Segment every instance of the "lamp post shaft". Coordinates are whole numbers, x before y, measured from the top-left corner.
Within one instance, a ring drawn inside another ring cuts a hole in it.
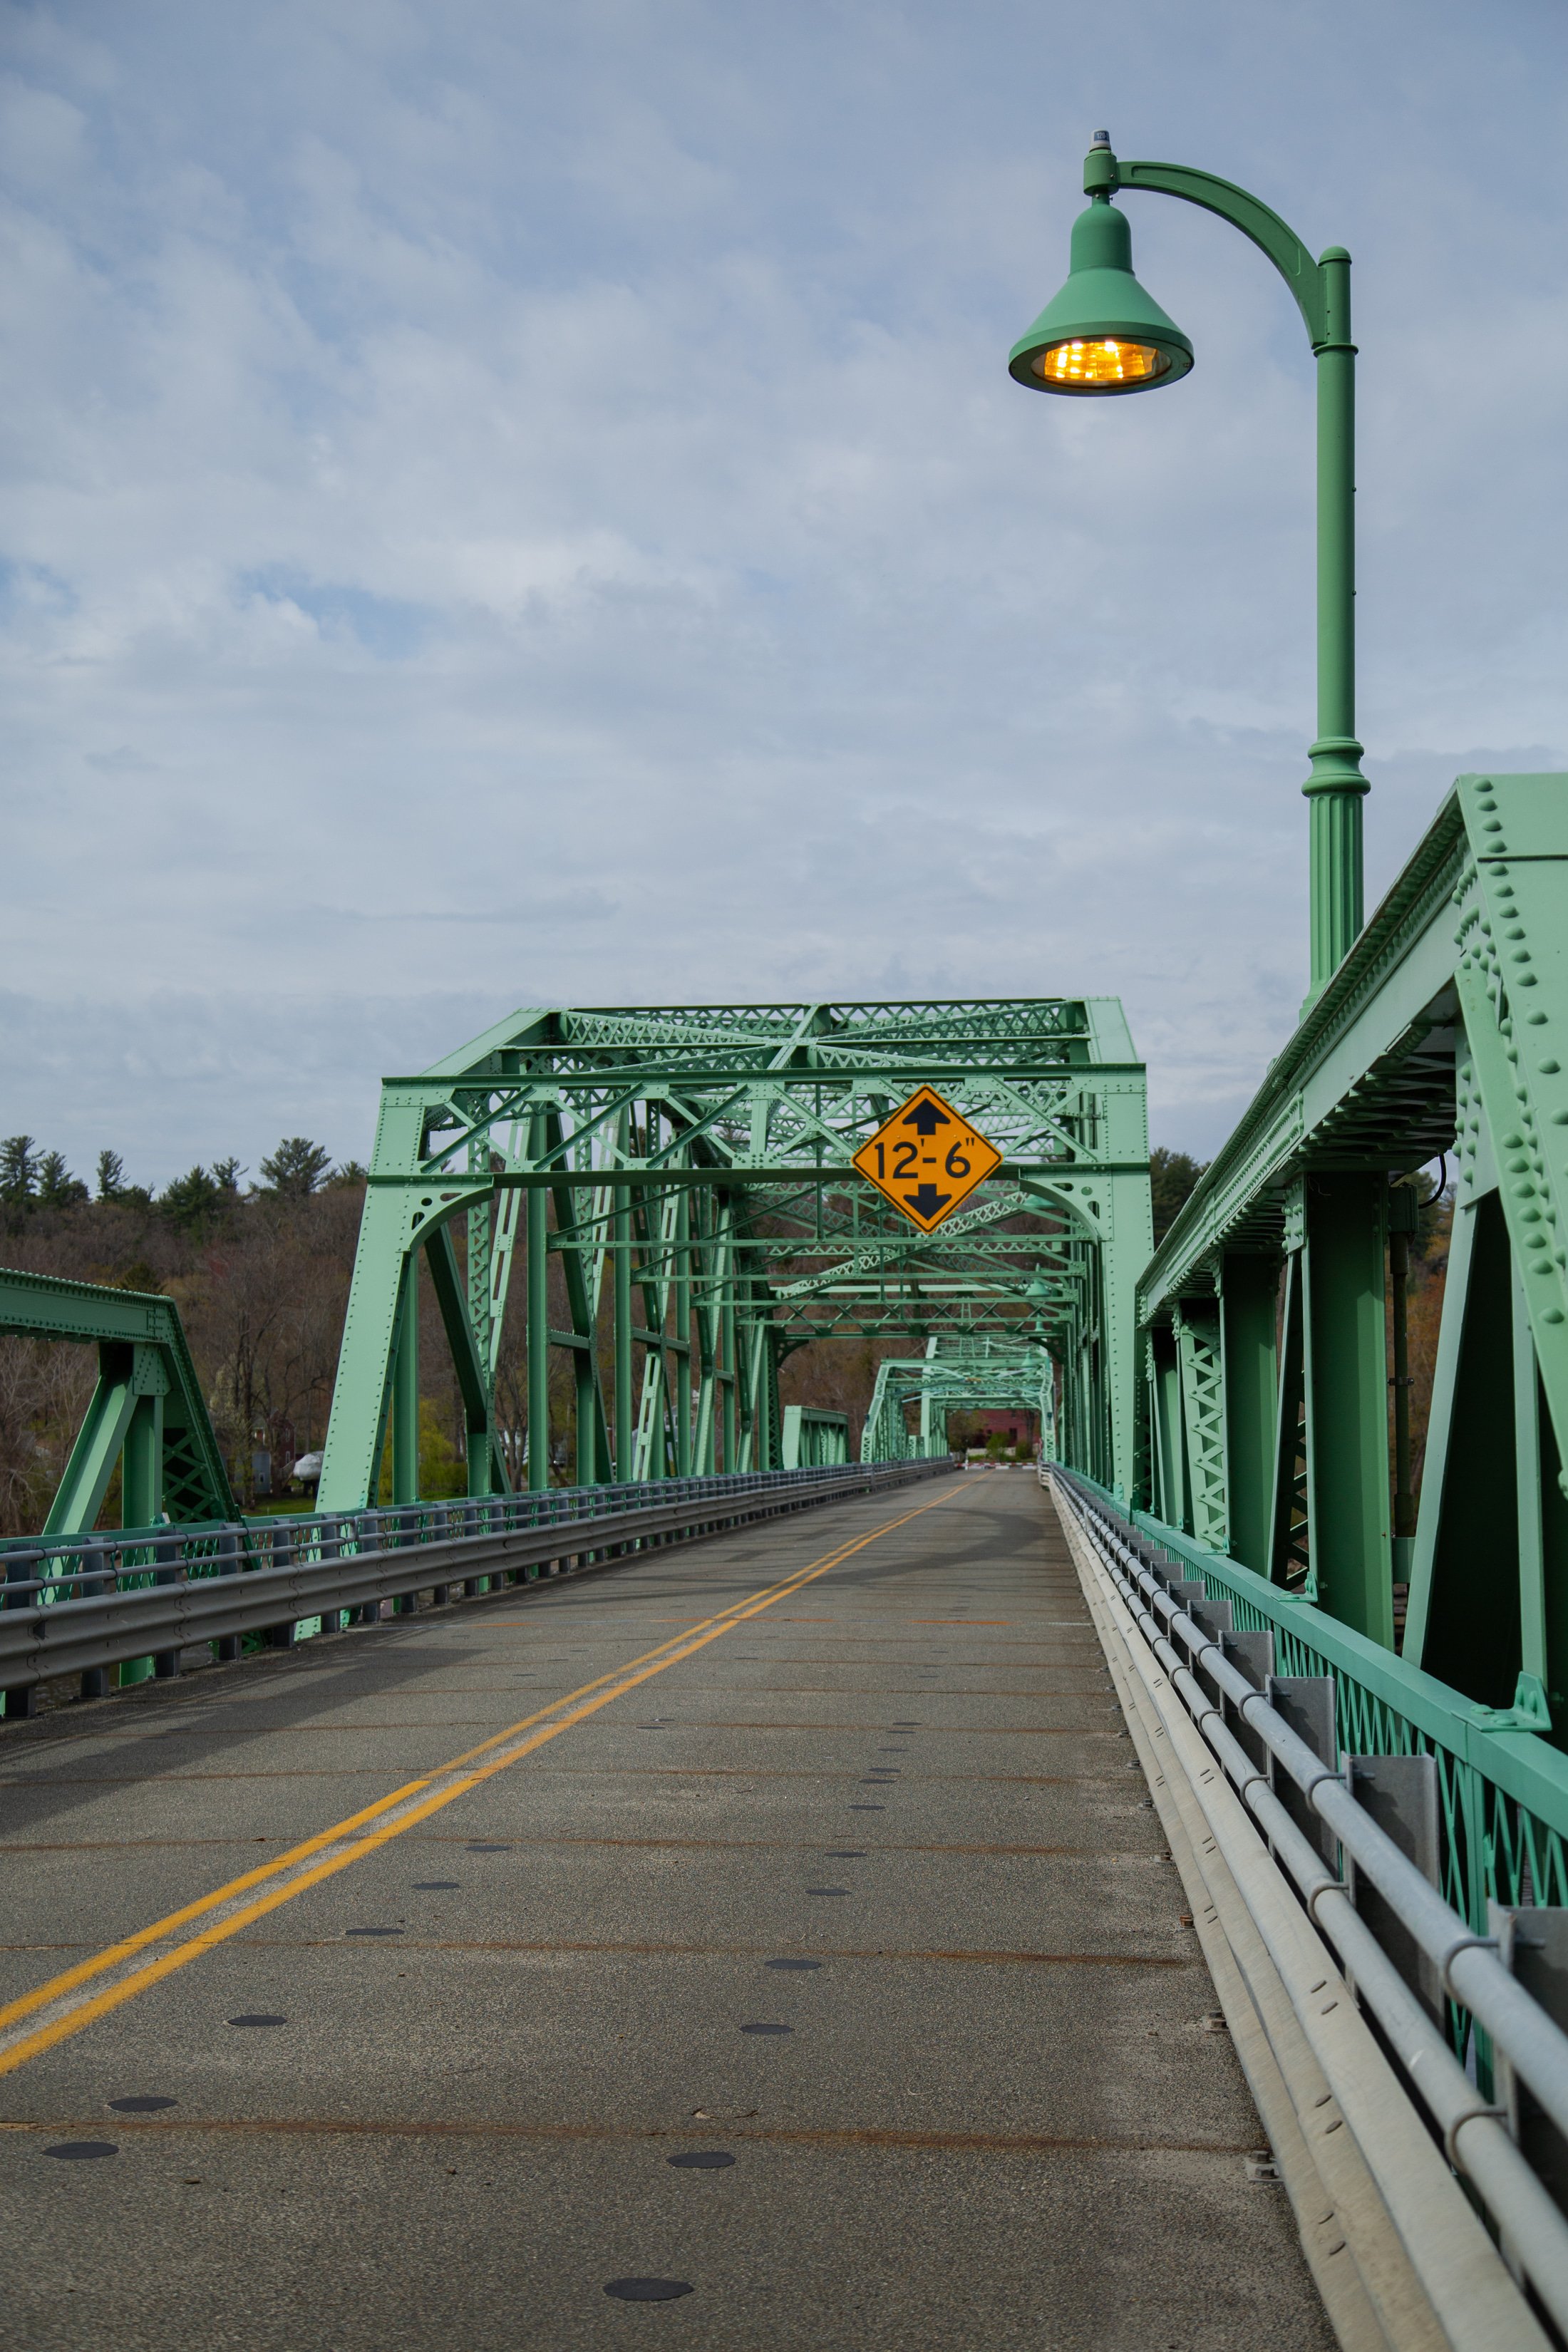
[[[1359,933],[1363,920],[1362,801],[1369,787],[1359,768],[1363,750],[1355,728],[1354,346],[1350,338],[1350,258],[1342,248],[1330,248],[1321,260],[1326,333],[1314,341],[1317,374],[1318,733],[1310,751],[1311,773],[1304,788],[1310,801],[1310,973],[1307,1006],[1313,1003]]]

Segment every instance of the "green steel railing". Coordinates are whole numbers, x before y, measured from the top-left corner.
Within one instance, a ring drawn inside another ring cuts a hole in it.
[[[1488,1727],[1494,1713],[1320,1610],[1141,1509],[1131,1512],[1097,1482],[1056,1465],[1052,1472],[1092,1496],[1098,1506],[1202,1580],[1210,1597],[1230,1601],[1237,1630],[1268,1629],[1274,1633],[1277,1674],[1331,1676],[1335,1684],[1338,1743],[1342,1755],[1431,1754],[1437,1766],[1443,1828],[1443,1895],[1479,1935],[1488,1933],[1488,1899],[1505,1906],[1568,1905],[1568,1757],[1535,1732]]]
[[[282,1648],[320,1630],[341,1631],[345,1608],[354,1622],[380,1615],[384,1602],[410,1611],[427,1590],[442,1606],[459,1590],[468,1597],[532,1578],[562,1555],[599,1557],[805,1506],[877,1492],[932,1473],[938,1465],[899,1463],[872,1465],[847,1465],[440,1501],[349,1513],[319,1513],[194,1528],[165,1526],[57,1538],[19,1538],[0,1546],[0,1712],[28,1714],[38,1684],[80,1673],[83,1697],[105,1696],[107,1668],[121,1668],[120,1680],[178,1675],[183,1645],[216,1643],[219,1660],[237,1658],[251,1637]]]

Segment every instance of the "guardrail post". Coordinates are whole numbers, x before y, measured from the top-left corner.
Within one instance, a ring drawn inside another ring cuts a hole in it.
[[[265,1629],[268,1646],[277,1649],[291,1650],[296,1644],[299,1619],[290,1618],[284,1622]],[[291,1565],[292,1547],[287,1535],[280,1535],[276,1527],[273,1531],[272,1561],[273,1566]]]
[[[1335,1684],[1332,1676],[1282,1676],[1269,1675],[1264,1695],[1294,1733],[1333,1771],[1339,1771]],[[1268,1769],[1271,1792],[1331,1869],[1336,1867],[1337,1840],[1291,1778],[1270,1758]]]
[[[425,1539],[435,1542],[445,1542],[461,1534],[461,1514],[449,1507],[431,1516]],[[436,1581],[431,1588],[431,1606],[438,1609],[450,1604],[451,1584],[446,1581]],[[416,1602],[417,1594],[410,1597]]]
[[[1352,1756],[1346,1759],[1350,1792],[1387,1836],[1435,1887],[1440,1885],[1440,1811],[1436,1761],[1429,1753],[1397,1756]],[[1439,2026],[1443,2021],[1444,1993],[1436,1969],[1383,1895],[1352,1862],[1348,1874],[1352,1898],[1357,1912],[1405,1982]]]
[[[410,1527],[408,1511],[395,1509],[387,1539],[390,1548],[403,1549],[411,1537],[416,1545],[420,1539],[418,1526]],[[417,1589],[393,1595],[392,1607],[394,1616],[416,1613],[417,1606]]]
[[[8,1721],[32,1717],[36,1709],[36,1685],[12,1685],[3,1693],[4,1718]],[[7,1583],[33,1582],[37,1578],[40,1554],[35,1550],[15,1552],[8,1556],[5,1572]],[[29,1592],[8,1595],[5,1605],[12,1609],[34,1606],[38,1596]]]
[[[169,1586],[178,1580],[178,1542],[176,1538],[163,1538],[153,1546],[153,1557],[156,1563],[153,1582],[160,1586]],[[181,1654],[178,1648],[156,1653],[153,1659],[154,1676],[159,1679],[178,1678],[181,1666]]]
[[[306,1525],[297,1522],[291,1538],[292,1556],[296,1559],[314,1542],[316,1561],[320,1564],[338,1556],[340,1547],[335,1542],[329,1545],[325,1521],[318,1520]],[[338,1633],[343,1629],[345,1612],[340,1608],[328,1608],[319,1613],[319,1628],[321,1633]]]
[[[1228,1598],[1205,1598],[1195,1600],[1189,1604],[1188,1614],[1210,1641],[1216,1642],[1233,1630],[1233,1604]]]
[[[1265,1691],[1275,1664],[1275,1646],[1272,1630],[1266,1628],[1223,1632],[1221,1638],[1222,1655],[1261,1693]],[[1268,1751],[1259,1734],[1246,1723],[1236,1702],[1227,1697],[1222,1697],[1222,1719],[1255,1766],[1260,1769],[1266,1769]]]
[[[321,1518],[314,1522],[313,1529],[319,1559],[323,1565],[339,1559],[342,1557],[342,1521]],[[330,1612],[334,1632],[342,1630],[345,1623],[353,1623],[357,1612],[352,1609],[347,1611],[337,1610]]]
[[[219,1574],[238,1570],[242,1528],[226,1527],[218,1538]],[[219,1636],[210,1645],[218,1663],[231,1663],[238,1660],[242,1654],[242,1637],[238,1635]]]
[[[1558,2027],[1568,2031],[1568,1909],[1556,1906],[1510,1908],[1489,1902],[1488,1931],[1498,1938],[1500,1958]],[[1568,2212],[1568,2141],[1518,2075],[1504,2052],[1494,2043],[1492,2053],[1496,2091],[1508,2114],[1510,2132],[1524,2157],[1559,2208]]]
[[[79,1695],[84,1700],[105,1697],[114,1685],[117,1670],[105,1667],[98,1667],[83,1671],[79,1682]],[[112,1593],[117,1590],[118,1579],[115,1571],[111,1570],[101,1578],[91,1582],[80,1581],[75,1588],[80,1598],[93,1597],[101,1592]],[[87,1557],[85,1552],[78,1556],[85,1567]]]
[[[1224,1636],[1233,1629],[1233,1606],[1228,1598],[1205,1598],[1192,1600],[1187,1605],[1187,1614],[1210,1643],[1222,1645]],[[1205,1664],[1194,1657],[1194,1670],[1201,1685],[1215,1700],[1219,1701],[1222,1696],[1218,1684]]]
[[[381,1514],[374,1509],[366,1509],[356,1516],[356,1549],[360,1554],[384,1547]],[[370,1601],[351,1612],[353,1622],[365,1625],[380,1622],[382,1613],[382,1602]]]

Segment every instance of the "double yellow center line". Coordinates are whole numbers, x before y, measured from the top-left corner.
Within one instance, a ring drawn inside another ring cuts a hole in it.
[[[582,1687],[279,1856],[84,1960],[0,2010],[0,2075],[14,2071],[295,1897],[384,1844],[616,1700],[795,1592],[870,1544],[964,1490],[952,1489],[841,1546],[757,1595],[736,1604]]]

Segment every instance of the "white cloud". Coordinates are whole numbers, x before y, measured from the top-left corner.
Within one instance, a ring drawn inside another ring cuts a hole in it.
[[[1305,22],[1213,0],[1179,12],[1138,0],[1110,28],[1078,11],[921,1],[824,14],[593,0],[573,12],[489,1],[226,11],[78,4],[11,12],[0,157],[0,404],[9,440],[0,689],[7,702],[10,892],[1,1119],[88,1158],[133,1139],[151,1176],[314,1122],[337,1152],[365,1151],[377,1066],[404,1028],[427,1057],[516,1003],[856,992],[1121,992],[1151,1066],[1159,1135],[1211,1149],[1289,1026],[1304,983],[1305,745],[1311,734],[1311,365],[1290,303],[1258,256],[1188,208],[1130,198],[1139,268],[1199,346],[1180,397],[1079,409],[1020,394],[1003,372],[1007,342],[1060,279],[1084,134],[1107,118],[1123,152],[1176,152],[1255,185],[1310,237],[1356,251],[1362,365],[1363,694],[1373,897],[1460,766],[1568,764],[1561,566],[1563,261],[1551,204],[1522,205],[1497,152],[1556,151],[1564,33],[1553,9],[1319,5]]]

